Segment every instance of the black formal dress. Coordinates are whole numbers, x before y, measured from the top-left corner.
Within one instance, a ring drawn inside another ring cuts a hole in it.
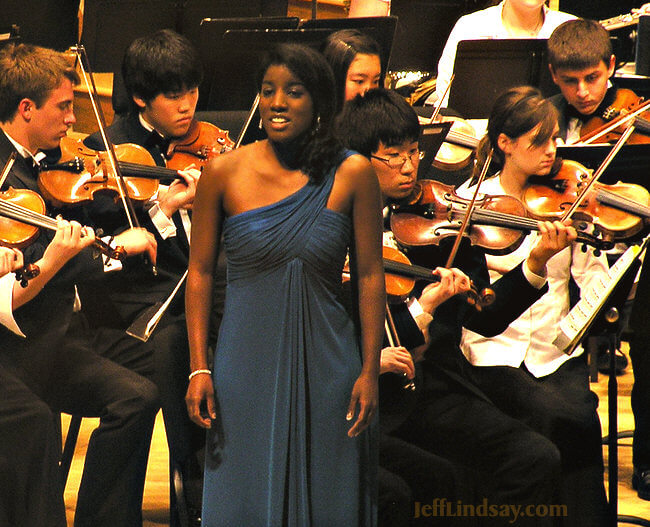
[[[1,400],[0,425],[4,462],[14,468],[11,473],[20,474],[19,484],[26,486],[29,496],[42,502],[35,514],[59,510],[63,497],[51,460],[58,461],[60,447],[55,441],[54,454],[48,454],[46,469],[31,461],[34,450],[40,448],[32,431],[39,427],[45,432],[39,439],[48,453],[51,446],[53,417],[44,403],[53,411],[100,418],[100,424],[90,437],[77,503],[75,526],[139,526],[142,522],[142,498],[150,440],[150,433],[159,404],[155,384],[97,354],[90,341],[84,317],[74,311],[76,283],[100,281],[104,276],[103,262],[89,247],[69,261],[33,300],[15,311],[14,316],[26,338],[19,337],[3,327],[0,339],[0,367],[17,379],[7,389],[13,389],[12,400]],[[4,185],[38,191],[35,172],[25,159],[19,156]],[[43,230],[38,240],[24,250],[25,260],[30,263],[40,258],[53,236],[53,232]],[[21,440],[11,425],[18,416],[18,411],[32,421]],[[4,163],[14,148],[4,133],[0,133],[0,163]],[[16,511],[19,502],[13,502],[9,517],[19,518],[12,525],[19,525],[24,510]],[[44,521],[28,519],[24,525],[56,525],[56,519]],[[42,496],[33,496],[45,478],[52,478]],[[11,488],[3,485],[3,494]],[[1,503],[8,503],[5,494]]]

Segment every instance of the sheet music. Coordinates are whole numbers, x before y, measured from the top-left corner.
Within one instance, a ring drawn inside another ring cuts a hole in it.
[[[558,334],[553,343],[567,355],[571,355],[600,311],[618,283],[638,256],[645,248],[645,243],[641,245],[633,245],[626,250],[609,270],[606,276],[602,276],[583,293],[580,300],[560,323]]]

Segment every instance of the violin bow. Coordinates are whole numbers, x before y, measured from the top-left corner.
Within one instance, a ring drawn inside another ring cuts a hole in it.
[[[587,194],[593,187],[598,180],[625,143],[633,132],[635,127],[633,120],[627,127],[601,164],[594,172],[589,182],[583,188],[581,192],[571,206],[562,217],[561,221],[568,219],[572,216],[575,211],[582,203]]]
[[[386,309],[385,322],[385,332],[390,347],[400,347],[401,343],[399,337],[392,314],[390,310],[388,302],[386,302],[385,311]],[[414,391],[416,387],[414,380],[409,380],[405,373],[402,373],[405,380],[402,389]]]
[[[0,187],[1,189],[15,162],[17,155],[16,151],[12,151],[0,175]]]
[[[257,109],[259,105],[260,98],[260,94],[257,93],[245,122],[238,136],[233,149],[236,149],[240,147],[246,132],[253,118],[254,114]]]
[[[186,270],[164,302],[159,302],[150,307],[134,320],[132,324],[126,329],[126,333],[135,338],[144,342],[148,340],[185,280],[187,279],[188,270]],[[251,122],[254,114],[258,107],[260,98],[259,92],[254,100],[246,120],[239,134],[233,150],[239,148]]]
[[[77,44],[71,48],[75,55],[80,68],[83,79],[89,93],[89,99],[96,119],[98,124],[99,131],[105,146],[110,167],[115,176],[119,193],[130,228],[139,228],[140,226],[133,204],[126,190],[126,186],[119,165],[115,151],[114,145],[106,133],[106,120],[101,105],[98,104],[98,95],[96,86],[84,45]],[[157,275],[157,270],[155,265],[151,265],[151,269],[154,276]]]
[[[428,124],[434,123],[438,116],[441,110],[443,102],[450,90],[453,81],[455,77],[455,74],[452,74],[449,82],[442,96],[435,106],[434,105],[434,110],[428,122]]]
[[[445,265],[446,268],[451,268],[461,242],[462,238],[468,227],[479,191],[481,185],[484,180],[490,165],[493,155],[493,149],[490,149],[482,168],[481,172],[476,182],[476,189],[468,206],[462,223],[449,256]]]

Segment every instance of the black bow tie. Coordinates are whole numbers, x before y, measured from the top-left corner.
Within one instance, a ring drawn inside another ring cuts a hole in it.
[[[165,156],[169,148],[170,140],[162,137],[159,133],[154,130],[149,135],[145,141],[145,148],[157,147],[162,155]]]

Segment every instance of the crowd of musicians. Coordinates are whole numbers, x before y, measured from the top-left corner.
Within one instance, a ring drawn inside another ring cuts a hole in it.
[[[555,158],[558,144],[581,144],[587,131],[635,109],[613,78],[616,63],[608,33],[599,23],[549,9],[542,0],[506,0],[458,19],[439,62],[437,89],[417,112],[398,93],[380,87],[385,72],[380,45],[360,31],[347,29],[331,34],[322,50],[291,44],[276,45],[261,60],[253,133],[261,139],[239,146],[194,118],[204,68],[191,42],[171,29],[135,39],[126,50],[121,71],[131,109],[81,142],[65,136],[75,123],[73,89],[85,75],[61,52],[23,42],[0,48],[0,228],[5,230],[0,246],[0,525],[16,527],[66,526],[60,470],[61,440],[55,424],[60,412],[100,419],[89,440],[73,518],[76,527],[141,527],[145,476],[155,416],[162,409],[169,452],[172,493],[169,522],[172,526],[536,525],[603,526],[613,522],[604,487],[598,399],[590,390],[586,355],[578,342],[567,354],[558,330],[578,300],[610,280],[607,248],[642,241],[648,199],[632,192],[616,210],[638,226],[623,230],[565,214],[566,206],[534,208],[555,193],[563,202],[596,200],[595,193],[578,197],[574,166]],[[431,178],[420,148],[421,121],[455,113],[447,104],[457,42],[471,38],[548,38],[549,69],[560,93],[547,100],[536,87],[515,86],[498,95],[470,164],[454,189]],[[635,424],[633,485],[641,499],[650,499],[650,378],[648,304],[650,273],[642,267],[631,317]]]

